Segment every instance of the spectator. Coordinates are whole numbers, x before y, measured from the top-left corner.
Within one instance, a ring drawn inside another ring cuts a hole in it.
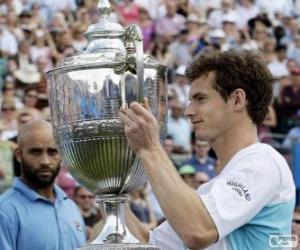
[[[247,29],[248,23],[249,20],[256,17],[260,12],[259,8],[255,5],[255,0],[242,0],[240,5],[238,7],[237,5],[236,11],[239,17],[238,22],[239,20],[238,27],[241,29]]]
[[[13,163],[12,159],[13,153],[14,148],[12,143],[9,141],[0,139],[0,194],[1,194],[11,187],[11,186],[13,179]],[[2,133],[4,127],[3,125],[0,121],[0,137]]]
[[[17,40],[14,34],[12,33],[2,24],[0,28],[0,50],[2,53],[3,54],[9,56],[13,56],[17,54],[18,50],[18,45]]]
[[[189,83],[185,75],[186,66],[184,65],[179,65],[176,70],[176,73],[175,82],[169,86],[171,87],[169,88],[173,89],[179,101],[185,108],[189,102],[189,98],[188,95],[190,88]]]
[[[1,135],[1,139],[3,140],[7,140],[15,136],[17,133],[16,108],[15,104],[14,99],[5,99],[2,101],[1,108],[1,119],[0,119],[4,127],[4,128]]]
[[[173,155],[172,156],[174,149],[174,142],[172,137],[171,136],[167,136],[163,143],[163,147],[169,158],[177,169],[178,165],[178,163],[174,160]]]
[[[178,171],[179,174],[185,183],[190,187],[194,189],[196,189],[198,185],[197,184],[195,176],[196,176],[196,171],[194,167],[190,165],[184,165],[180,167]]]
[[[135,4],[133,0],[122,0],[124,1],[120,1],[118,6],[117,8],[117,12],[119,15],[119,20],[121,24],[126,26],[130,24],[137,23],[139,18],[139,6],[136,4]]]
[[[58,186],[54,184],[54,180],[59,171],[60,159],[54,141],[50,124],[44,121],[34,121],[26,124],[22,127],[18,140],[18,147],[16,151],[17,157],[21,164],[22,169],[22,173],[21,177],[16,179],[12,188],[0,197],[0,249],[18,249],[20,245],[23,250],[37,250],[44,249],[46,245],[49,249],[72,249],[77,248],[83,245],[85,241],[84,223],[77,207]]]
[[[166,8],[167,12],[166,15],[158,19],[156,23],[155,30],[156,35],[164,37],[167,41],[172,42],[174,37],[175,36],[183,29],[185,28],[185,19],[182,15],[178,14],[177,13],[177,3],[174,1],[168,1],[166,4]]]
[[[197,172],[195,176],[196,182],[196,189],[200,187],[202,185],[208,182],[210,179],[207,173],[203,172]]]
[[[12,99],[14,102],[17,110],[18,110],[24,107],[24,105],[20,99],[16,96],[16,88],[14,82],[10,81],[11,82],[6,82],[6,83],[3,88],[3,99]]]
[[[187,119],[182,116],[184,107],[183,106],[180,102],[175,100],[170,104],[171,112],[169,116],[168,117],[167,127],[168,135],[169,135],[173,138],[174,142],[174,152],[178,153],[185,154],[190,152],[191,144],[190,146],[191,136],[191,126]]]
[[[209,156],[209,152],[211,148],[209,142],[198,140],[195,141],[194,150],[194,154],[191,158],[186,160],[183,164],[187,164],[188,165],[193,166],[197,173],[198,172],[202,172],[206,173],[209,177],[210,180],[216,176],[215,166],[216,164],[216,160]]]
[[[81,186],[77,186],[74,190],[73,198],[80,210],[82,217],[83,215],[84,222],[87,227],[88,232],[87,236],[87,240],[91,240],[94,233],[93,232],[94,227],[99,221],[103,219],[103,217],[100,210],[99,209],[95,207],[95,196],[85,188]]]
[[[224,16],[230,14],[237,22],[239,19],[239,17],[235,7],[235,0],[221,0],[221,8],[219,9],[214,10],[209,14],[208,19],[208,24],[212,29],[222,28],[222,24]]]
[[[287,57],[288,59],[292,59],[296,61],[298,66],[300,66],[300,34],[298,33],[294,38],[292,42],[288,45],[287,52]]]
[[[282,144],[283,146],[283,147],[287,148],[291,150],[295,144],[300,142],[300,126],[295,126],[297,127],[294,127],[289,131]]]
[[[130,207],[133,212],[141,222],[145,223],[150,229],[156,226],[157,224],[152,206],[152,205],[149,200],[148,190],[147,189],[147,185],[145,185],[135,190],[131,195]]]
[[[78,185],[76,181],[72,176],[69,171],[66,165],[62,162],[61,166],[60,171],[56,179],[56,182],[59,187],[68,195],[68,197],[73,199],[74,197],[74,192],[77,185]],[[75,201],[77,204],[76,200]]]
[[[143,8],[139,8],[139,19],[138,21],[139,25],[141,28],[143,36],[143,44],[145,53],[148,53],[150,49],[151,49],[153,44],[152,44],[155,37],[154,27],[154,23],[152,19],[151,19],[147,10]]]
[[[299,123],[300,119],[300,68],[298,67],[291,70],[291,85],[287,86],[282,89],[281,96],[280,111],[282,116],[281,117],[282,121],[281,128],[285,134],[286,133],[291,129],[291,128]]]
[[[180,65],[189,65],[187,64],[191,61],[190,46],[190,45],[188,41],[188,31],[187,29],[183,29],[179,32],[178,36],[175,41],[171,43],[168,49],[173,57],[171,58],[173,59],[171,63],[171,64],[173,67],[177,67]]]

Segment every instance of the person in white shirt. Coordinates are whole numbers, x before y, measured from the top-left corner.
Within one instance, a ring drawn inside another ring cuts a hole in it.
[[[270,146],[259,142],[257,134],[257,126],[263,122],[267,113],[272,97],[272,76],[262,58],[253,51],[239,51],[216,52],[203,55],[189,66],[186,73],[192,84],[189,95],[191,101],[184,114],[190,118],[198,139],[210,142],[219,160],[221,172],[217,177],[199,187],[196,191],[186,185],[179,176],[160,144],[159,137],[159,126],[154,116],[149,111],[148,99],[145,99],[145,107],[135,102],[131,103],[129,107],[120,109],[120,116],[124,119],[126,136],[132,148],[140,158],[166,219],[164,223],[150,232],[133,216],[128,208],[126,212],[127,223],[131,232],[142,242],[149,242],[165,250],[190,249],[231,250],[270,249],[269,240],[272,235],[291,235],[292,220],[295,203],[295,187],[291,172],[284,158]]]

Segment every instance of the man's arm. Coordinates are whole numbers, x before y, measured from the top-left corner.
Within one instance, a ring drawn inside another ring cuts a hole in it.
[[[149,240],[149,233],[150,229],[148,228],[146,224],[143,223],[134,215],[129,206],[127,206],[126,209],[125,213],[126,219],[126,225],[127,225],[129,230],[139,241],[143,243],[147,243]]]
[[[128,140],[132,148],[139,156],[150,180],[151,185],[156,195],[167,220],[187,247],[192,248],[206,247],[218,240],[218,232],[216,227],[200,198],[195,191],[186,185],[180,177],[166,154],[160,144],[159,139],[159,128],[156,120],[153,115],[137,103],[132,103],[129,109],[125,109],[121,110],[121,115],[124,119],[125,125],[125,131]]]
[[[164,213],[167,220],[187,247],[192,249],[194,248],[205,247],[214,243],[218,240],[218,232],[214,223],[200,198],[195,191],[195,190],[186,185],[177,173],[175,168],[162,148],[157,148],[156,150],[150,151],[142,151],[140,155],[142,163],[145,168],[151,183],[153,189],[157,197],[162,210]]]

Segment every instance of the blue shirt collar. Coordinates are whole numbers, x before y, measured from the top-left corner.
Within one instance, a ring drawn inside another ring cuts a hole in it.
[[[44,197],[40,195],[35,191],[29,187],[23,182],[19,179],[21,178],[15,178],[13,185],[13,189],[14,189],[20,192],[30,200],[32,201],[41,200],[50,201]],[[63,200],[68,198],[68,197],[65,193],[58,185],[54,184],[54,188],[55,198],[58,200]]]

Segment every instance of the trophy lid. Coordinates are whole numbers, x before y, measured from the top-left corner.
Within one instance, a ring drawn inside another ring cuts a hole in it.
[[[89,40],[94,37],[116,37],[121,36],[124,34],[124,30],[122,26],[120,24],[113,22],[109,21],[108,17],[110,16],[111,10],[110,5],[108,0],[100,0],[98,4],[98,9],[100,16],[100,22],[89,26],[88,29],[84,34],[85,37]]]
[[[124,28],[118,23],[112,22],[108,19],[111,12],[110,4],[108,0],[99,0],[98,7],[100,18],[99,23],[91,24],[88,28],[88,30],[83,34],[88,41],[87,46],[84,50],[77,54],[73,56],[65,58],[58,63],[57,67],[45,73],[47,74],[54,71],[58,71],[62,70],[67,71],[79,70],[89,68],[101,67],[104,65],[107,67],[111,67],[122,64],[126,61],[126,50],[123,39],[125,32]]]

